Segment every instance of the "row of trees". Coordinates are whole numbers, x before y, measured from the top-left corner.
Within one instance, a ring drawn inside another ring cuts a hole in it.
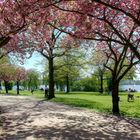
[[[5,86],[6,93],[8,93],[9,85],[12,82],[14,82],[17,87],[16,90],[17,88],[17,95],[19,94],[20,86],[21,85],[26,89],[31,90],[31,88],[36,89],[38,88],[39,82],[39,76],[37,72],[33,70],[27,70],[21,67],[13,65],[14,64],[11,64],[8,58],[4,57],[4,58],[0,60],[0,68],[1,66],[0,73],[0,81],[1,83],[4,82],[4,86]]]
[[[94,65],[94,71],[91,73],[86,73],[86,67],[87,63],[84,63],[83,59],[85,58],[85,55],[76,49],[75,51],[80,53],[76,56],[72,55],[70,52],[66,55],[62,57],[58,60],[56,60],[55,65],[54,77],[56,88],[57,89],[61,91],[66,91],[67,93],[70,91],[98,91],[103,94],[103,91],[110,92],[111,92],[112,87],[111,82],[111,76],[110,72],[105,69],[106,68],[101,69],[101,62],[99,66],[97,64],[97,61],[99,65],[99,57],[98,60],[95,59],[91,60],[91,63],[95,63],[97,65],[91,64]],[[6,91],[8,94],[8,90],[12,89],[13,84],[17,85],[17,94],[19,94],[19,85],[30,91],[33,89],[39,89],[39,88],[41,84],[46,85],[48,85],[48,75],[46,75],[48,66],[46,66],[46,72],[43,73],[42,78],[36,71],[30,70],[24,70],[26,69],[20,67],[16,67],[10,63],[6,62],[6,59],[1,59],[1,63],[2,68],[0,72],[1,81],[6,81],[2,84],[6,83]],[[133,79],[134,75],[134,71],[129,71],[132,72],[125,76],[125,79]],[[90,60],[89,62],[88,60],[88,65],[90,65]],[[84,75],[80,73],[84,71]],[[103,70],[102,72],[100,71]]]

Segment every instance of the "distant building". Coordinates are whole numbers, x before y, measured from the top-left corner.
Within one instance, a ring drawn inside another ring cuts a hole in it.
[[[133,91],[134,90],[138,92],[140,92],[140,80],[124,80],[120,82],[119,89],[121,91],[125,91],[129,89],[130,87]]]
[[[5,90],[5,87],[3,86],[1,86],[1,90]]]
[[[45,85],[40,85],[39,87],[40,91],[41,89],[44,90],[45,90]]]
[[[24,87],[23,86],[19,86],[19,90],[24,90]],[[13,86],[12,90],[17,90],[17,86],[15,86],[17,85]]]

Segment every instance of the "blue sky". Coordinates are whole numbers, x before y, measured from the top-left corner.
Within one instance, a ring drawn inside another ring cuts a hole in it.
[[[38,71],[39,72],[43,72],[44,71],[44,67],[43,69],[45,62],[44,60],[46,59],[43,59],[43,58],[40,54],[36,53],[34,53],[31,58],[30,58],[26,60],[25,59],[24,65],[20,65],[26,68],[27,69],[34,69]],[[46,61],[47,63],[47,60]]]

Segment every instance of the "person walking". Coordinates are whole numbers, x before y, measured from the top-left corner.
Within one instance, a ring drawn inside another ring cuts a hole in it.
[[[46,85],[45,87],[45,98],[48,98],[48,91],[49,89]]]

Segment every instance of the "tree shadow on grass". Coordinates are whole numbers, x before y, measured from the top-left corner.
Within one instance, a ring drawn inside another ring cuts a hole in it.
[[[54,98],[53,101],[60,103],[58,104],[63,104],[70,105],[74,107],[79,107],[91,109],[99,110],[103,112],[110,113],[111,113],[111,108],[109,107],[107,107],[100,103],[95,101],[90,101],[85,99],[71,98],[66,98],[68,99],[61,97],[57,97],[59,98]]]

